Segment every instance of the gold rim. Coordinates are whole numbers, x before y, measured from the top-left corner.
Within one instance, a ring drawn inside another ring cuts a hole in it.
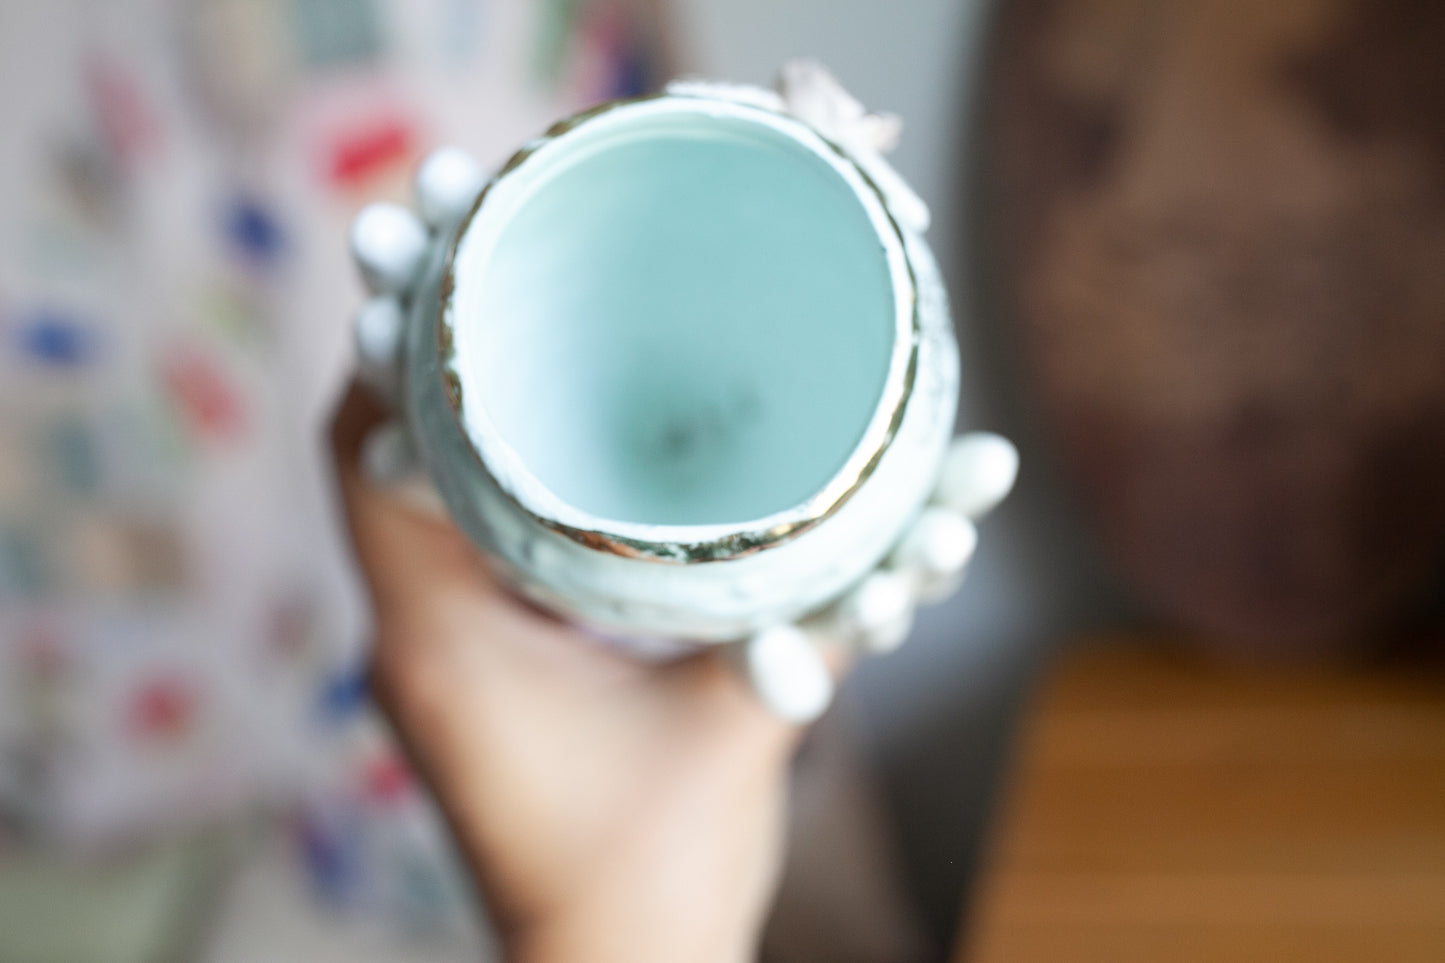
[[[906,240],[881,189],[847,151],[801,119],[757,105],[734,103],[739,108],[784,118],[810,131],[856,174],[876,199],[900,252],[906,275],[910,322],[908,358],[897,397],[884,432],[867,459],[849,476],[843,475],[847,462],[818,493],[804,503],[803,517],[750,529],[746,523],[727,535],[695,541],[635,538],[597,529],[572,526],[532,511],[493,476],[467,429],[462,413],[462,386],[455,368],[455,342],[451,315],[455,288],[454,263],[460,243],[494,187],[546,145],[597,117],[623,107],[663,99],[710,101],[708,96],[666,92],[606,102],[560,120],[515,152],[487,183],[450,237],[440,282],[435,330],[436,349],[445,400],[473,458],[499,491],[523,513],[545,527],[589,549],[628,558],[686,564],[736,559],[777,546],[801,535],[837,512],[873,473],[897,434],[916,380],[921,338],[917,281]],[[647,527],[704,527],[700,526],[642,526]]]

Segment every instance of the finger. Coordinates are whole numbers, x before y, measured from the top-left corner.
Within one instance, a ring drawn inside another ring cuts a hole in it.
[[[423,513],[395,494],[370,483],[362,466],[368,437],[388,421],[390,414],[361,383],[351,382],[332,418],[329,437],[337,483],[353,547],[378,608],[409,604],[407,600],[428,598],[427,590],[462,581],[489,587],[491,581],[468,543],[449,520]]]
[[[330,426],[330,440],[333,457],[338,473],[343,479],[360,476],[361,454],[366,438],[372,430],[387,420],[388,413],[365,387],[353,379],[349,385],[333,415]]]
[[[831,636],[815,638],[815,645],[836,684],[841,684],[857,663],[859,656],[857,648]]]
[[[743,644],[707,645],[699,654],[658,667],[657,671],[674,686],[681,711],[706,720],[708,728],[729,744],[754,752],[761,749],[765,757],[778,758],[791,752],[807,726],[798,720],[786,718],[764,702],[750,678],[742,654]]]

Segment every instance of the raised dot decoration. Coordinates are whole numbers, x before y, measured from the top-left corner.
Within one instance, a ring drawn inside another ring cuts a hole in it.
[[[978,518],[993,509],[1012,489],[1017,474],[1019,461],[1017,451],[1011,442],[999,435],[986,432],[977,432],[962,436],[953,443],[943,463],[934,501],[969,518]]]
[[[375,294],[397,294],[408,288],[414,281],[429,243],[427,228],[413,212],[399,205],[387,203],[375,203],[364,208],[352,224],[350,239],[352,254],[368,290]]]
[[[356,314],[353,329],[358,361],[358,373],[362,380],[386,400],[394,399],[398,381],[404,318],[401,305],[396,296],[380,295],[367,300]]]
[[[486,172],[468,153],[456,147],[444,147],[430,154],[419,167],[415,181],[415,191],[418,208],[422,218],[434,229],[441,230],[455,226],[465,215],[481,192],[486,180]]]
[[[777,625],[764,630],[743,644],[743,655],[747,676],[755,692],[767,708],[782,719],[801,724],[811,722],[824,712],[832,699],[834,688],[832,676],[819,651],[805,632],[793,625]]]

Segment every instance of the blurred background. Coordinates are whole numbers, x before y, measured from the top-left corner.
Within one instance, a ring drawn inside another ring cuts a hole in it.
[[[433,146],[458,143],[493,166],[556,118],[597,101],[645,92],[679,71],[766,84],[787,57],[817,56],[866,104],[906,119],[896,165],[935,211],[930,237],[951,284],[965,364],[960,427],[999,430],[1021,443],[1020,489],[988,523],[964,591],[923,615],[910,645],[861,667],[798,761],[793,850],[764,951],[769,960],[1445,959],[1445,8],[1429,0],[671,0],[3,0],[0,20],[0,961],[474,960],[495,955],[433,812],[366,703],[366,617],[333,513],[318,435],[350,365],[349,318],[362,299],[343,238],[364,202],[407,198],[414,165]]]

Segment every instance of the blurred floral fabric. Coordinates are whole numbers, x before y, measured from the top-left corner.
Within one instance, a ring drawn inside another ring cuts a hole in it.
[[[327,409],[349,366],[349,318],[362,296],[346,256],[346,225],[364,202],[407,198],[414,164],[432,146],[457,143],[494,165],[556,118],[592,101],[639,92],[656,81],[660,46],[632,5],[574,0],[21,0],[0,5],[0,438],[0,835],[90,844],[212,818],[252,801],[300,799],[328,784],[391,801],[407,778],[384,741],[344,735],[361,706],[365,619],[330,508],[318,441]],[[322,819],[305,837],[325,881],[330,853]]]

